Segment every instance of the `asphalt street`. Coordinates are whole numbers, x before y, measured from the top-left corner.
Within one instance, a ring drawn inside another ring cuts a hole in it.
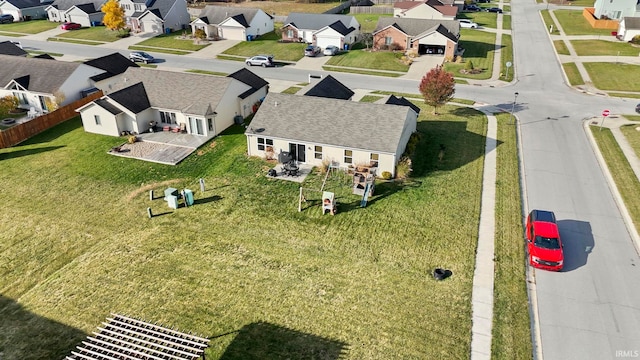
[[[511,5],[516,80],[509,86],[501,87],[456,85],[456,98],[474,99],[477,103],[496,106],[510,112],[513,106],[520,133],[523,174],[522,181],[525,206],[524,213],[533,208],[552,210],[556,213],[565,247],[565,270],[559,273],[534,271],[535,292],[541,343],[538,349],[545,360],[567,359],[616,359],[625,351],[640,351],[640,259],[583,127],[583,122],[597,116],[606,108],[613,114],[632,114],[638,101],[585,94],[568,87],[539,12],[545,5],[523,0],[512,0]],[[418,80],[385,78],[343,73],[331,74],[350,88],[417,93]],[[244,66],[241,62],[226,61],[159,54],[167,66],[178,69],[199,69],[230,73]],[[24,39],[23,47],[89,58],[110,54],[114,49]],[[251,70],[264,78],[306,83],[310,72],[286,66],[266,69],[255,67]]]

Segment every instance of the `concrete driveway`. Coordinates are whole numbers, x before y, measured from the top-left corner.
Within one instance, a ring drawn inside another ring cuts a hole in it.
[[[444,56],[425,55],[414,58],[409,70],[406,75],[401,76],[401,78],[419,80],[429,71],[434,68],[438,65],[442,65],[444,60]]]

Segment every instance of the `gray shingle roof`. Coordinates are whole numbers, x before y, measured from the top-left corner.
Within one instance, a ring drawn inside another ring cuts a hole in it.
[[[139,67],[137,64],[131,61],[126,57],[121,54],[116,52],[105,56],[86,61],[83,63],[105,71],[105,73],[94,76],[90,78],[95,81],[99,81],[116,75],[125,72],[128,67]]]
[[[238,96],[243,100],[252,94],[261,89],[269,84],[267,81],[245,68],[241,68],[241,69],[227,76],[237,80],[251,87],[251,88]]]
[[[414,37],[430,31],[439,31],[439,32],[455,41],[459,38],[460,30],[460,26],[458,20],[445,20],[423,19],[404,18],[380,17],[377,24],[374,34],[387,27],[392,25],[404,32],[406,34]]]
[[[624,17],[625,28],[628,29],[640,29],[640,17]]]
[[[10,41],[2,41],[4,42],[0,42],[0,54],[16,56],[26,56],[28,53],[24,50]]]
[[[109,103],[107,99],[99,99],[94,101],[96,104],[108,111],[112,114],[115,115],[122,113],[122,112],[119,108],[114,105],[110,103]]]
[[[218,6],[208,5],[199,13],[198,18],[202,19],[209,24],[216,25],[230,17],[234,17],[238,21],[237,15],[243,15],[245,21],[248,26],[260,9],[254,8],[244,8],[236,7]]]
[[[50,94],[59,89],[62,85],[81,64],[72,62],[54,61],[44,59],[17,57],[19,56],[0,55],[0,87],[5,87],[14,79],[27,76],[29,77],[28,88],[29,91],[40,92]]]
[[[92,1],[88,0],[55,0],[51,5],[55,7],[59,10],[65,11],[76,5],[88,4],[89,3],[93,4],[95,9],[100,9],[102,5],[107,1],[105,0],[96,0]]]
[[[108,97],[126,108],[136,114],[141,112],[151,107],[146,91],[143,83],[136,83],[136,84],[109,94]]]
[[[346,27],[350,27],[353,16],[337,14],[324,14],[302,13],[290,13],[286,19],[284,25],[292,23],[299,29],[319,30],[324,27],[339,21]]]
[[[34,7],[38,7],[45,6],[49,5],[51,1],[29,0],[5,0],[9,3],[20,9],[26,9]]]
[[[255,129],[265,129],[258,134],[262,137],[279,138],[308,143],[341,147],[353,149],[360,149],[384,153],[394,153],[400,141],[407,116],[412,111],[409,107],[383,104],[364,103],[316,97],[311,97],[277,93],[269,93],[260,107],[245,134],[254,134]]]
[[[123,73],[115,76],[99,84],[100,88],[108,95],[142,81],[151,106],[159,108],[177,110],[188,114],[205,115],[212,113],[218,105],[231,83],[237,80],[226,77],[216,77],[208,75],[154,70],[130,67]]]

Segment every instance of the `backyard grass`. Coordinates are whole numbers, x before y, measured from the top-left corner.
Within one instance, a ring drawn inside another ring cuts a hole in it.
[[[267,54],[274,55],[274,60],[293,61],[297,61],[304,57],[304,49],[307,45],[304,43],[278,43],[279,38],[274,31],[270,33],[266,34],[253,41],[243,41],[223,52],[222,54],[240,56],[245,58],[261,54]]]
[[[570,53],[566,44],[564,40],[555,40],[554,42],[553,40],[553,44],[557,54],[560,55],[570,55]]]
[[[362,102],[373,103],[383,98],[382,96],[369,95],[365,95],[358,101]]]
[[[275,165],[246,155],[244,127],[234,126],[175,167],[110,156],[105,152],[124,139],[85,133],[78,118],[62,124],[16,147],[0,150],[0,181],[11,186],[12,192],[0,192],[0,199],[9,211],[0,211],[0,344],[4,360],[61,359],[114,311],[204,335],[212,339],[205,356],[210,359],[307,359],[311,358],[352,359],[426,358],[469,359],[471,328],[471,293],[478,226],[486,118],[472,109],[444,106],[435,119],[426,108],[421,112],[418,130],[421,135],[413,165],[413,177],[405,182],[381,182],[366,208],[360,208],[360,198],[350,194],[350,179],[334,173],[325,189],[336,192],[339,212],[336,216],[322,216],[318,207],[307,203],[303,212],[297,213],[298,183],[265,178],[266,170]],[[150,188],[159,193],[168,186],[195,189],[196,206],[171,211],[162,199],[148,200]],[[430,274],[436,266],[452,270],[453,276],[444,281],[435,281]],[[302,186],[319,190],[324,174],[312,174]],[[203,193],[198,190],[198,178],[205,178],[207,190]],[[447,156],[438,161],[439,144],[446,146]],[[157,216],[148,220],[145,208],[152,207]]]
[[[553,30],[550,34],[559,34],[558,26],[557,25],[549,13],[549,10],[541,10],[540,12],[541,14],[547,30],[547,32],[551,25],[553,25]]]
[[[198,51],[210,45],[208,44],[195,44],[193,39],[180,39],[183,34],[183,30],[179,30],[166,34],[162,34],[135,44],[137,46],[159,48],[163,48],[180,50],[189,51]]]
[[[219,72],[206,70],[192,69],[190,69],[185,71],[186,72],[201,74],[205,74],[210,75],[225,77],[229,75],[228,73]]]
[[[509,82],[513,80],[515,74],[515,70],[513,66],[513,48],[512,39],[511,35],[503,34],[501,40],[502,47],[501,50],[501,74],[504,74],[500,78],[501,80]],[[507,62],[511,62],[512,66],[509,68],[505,67]]]
[[[637,231],[640,231],[640,202],[637,201],[637,195],[640,190],[640,183],[611,132],[609,128],[602,128],[595,126],[589,126],[590,130],[596,140],[599,149],[604,158],[608,168],[620,193],[625,205],[632,219]],[[629,126],[623,126],[621,130],[638,155],[639,144],[638,133],[634,128],[638,125],[631,125]]]
[[[375,29],[377,24],[378,18],[383,17],[390,17],[394,14],[348,14],[355,17],[361,26],[361,33],[372,33]]]
[[[554,14],[563,30],[566,35],[606,35],[610,36],[611,30],[605,29],[593,29],[582,14],[582,10],[554,10]]]
[[[640,92],[640,65],[636,65],[617,63],[584,62],[584,65],[594,85],[600,90],[629,91]]]
[[[571,40],[571,43],[578,56],[638,56],[640,49],[632,46],[628,43],[622,42],[615,42],[604,40]]]
[[[0,32],[6,31],[7,32],[12,32],[26,34],[36,34],[44,31],[53,29],[60,25],[60,23],[48,21],[49,20],[30,20],[32,21],[16,22],[9,24],[0,24]]]
[[[402,63],[400,59],[404,54],[399,53],[384,51],[373,52],[365,50],[352,50],[350,51],[341,53],[331,57],[331,59],[325,63],[325,65],[358,68],[363,69],[378,70],[397,71],[404,72],[408,71],[409,66]]]
[[[563,63],[562,66],[570,84],[572,86],[584,85],[585,84],[583,79],[575,63]]]
[[[480,27],[493,28],[497,28],[497,18],[495,14],[486,12],[463,12],[458,14],[457,18],[464,19],[469,19],[477,23]],[[462,33],[461,36],[462,39]]]
[[[526,264],[525,259],[522,220],[522,211],[519,170],[519,165],[516,133],[514,125],[509,125],[510,114],[497,114],[498,126],[497,169],[495,218],[496,222],[495,243],[494,320],[493,318],[492,360],[532,359],[532,349],[527,289],[525,281]]]
[[[510,30],[511,28],[511,15],[503,15],[503,18],[502,29],[506,30]]]
[[[291,94],[295,94],[303,88],[301,87],[295,86],[291,86],[280,93]]]
[[[84,27],[80,29],[76,30],[70,30],[60,34],[56,35],[56,38],[69,39],[79,40],[89,42],[93,41],[98,42],[106,43],[115,41],[121,39],[117,36],[121,33],[117,31],[112,31],[103,26],[96,26],[94,27]]]
[[[461,29],[461,35],[460,46],[465,49],[463,56],[464,62],[460,63],[454,62],[447,62],[444,66],[445,70],[452,72],[455,77],[467,78],[480,80],[483,79],[488,79],[492,76],[493,60],[495,49],[495,34],[471,29]],[[472,61],[475,69],[484,69],[480,74],[464,74],[459,71],[465,69],[465,62]]]

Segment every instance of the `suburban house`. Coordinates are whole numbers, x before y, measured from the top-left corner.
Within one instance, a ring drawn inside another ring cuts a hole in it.
[[[332,75],[328,75],[316,83],[309,84],[306,88],[303,89],[299,92],[307,96],[311,96],[328,98],[346,100],[350,100],[353,98],[354,92],[336,79]]]
[[[640,36],[640,17],[624,17],[620,22],[617,34],[617,37],[621,40],[626,41],[630,41],[636,36]]]
[[[329,45],[334,45],[341,49],[346,45],[351,45],[357,41],[360,35],[360,25],[354,16],[334,14],[290,13],[286,19],[282,28],[282,37],[283,41],[294,42],[304,42],[312,44],[324,49]]]
[[[456,18],[458,11],[458,7],[452,4],[446,5],[437,0],[430,0],[426,2],[414,1],[402,1],[393,3],[394,9],[394,17],[407,18],[445,20],[453,20]]]
[[[274,24],[273,17],[260,9],[254,8],[246,8],[208,5],[199,13],[198,18],[191,22],[192,33],[199,29],[203,30],[208,38],[213,39],[246,40],[250,40],[266,33],[274,31]]]
[[[335,161],[343,168],[360,164],[368,164],[372,161],[378,162],[378,174],[387,171],[395,176],[395,167],[403,153],[412,133],[416,131],[417,112],[406,106],[366,103],[318,97],[311,97],[277,93],[269,93],[245,132],[249,156],[266,157],[270,153],[290,152],[294,159],[299,162],[314,165],[321,165],[323,161]]]
[[[100,74],[91,77],[91,81],[97,82],[125,72],[130,67],[139,67],[139,66],[120,53],[116,52],[111,54],[83,62],[85,64],[105,71]]]
[[[180,132],[212,138],[233,124],[237,117],[249,116],[253,111],[253,105],[266,95],[267,87],[266,82],[257,81],[248,74],[249,70],[245,69],[234,77],[217,77],[208,75],[154,70],[130,67],[123,73],[99,82],[95,85],[104,92],[104,96],[77,109],[81,116],[85,131],[105,135],[118,136],[123,132],[141,133],[149,131],[154,125],[159,130]],[[238,79],[264,86],[257,89]]]
[[[45,19],[47,16],[45,9],[53,0],[0,0],[0,14],[8,14],[12,15],[15,21],[37,19]]]
[[[399,50],[410,51],[421,55],[426,54],[430,54],[447,58],[453,58],[456,53],[460,34],[460,23],[456,20],[435,20],[385,17],[379,17],[377,26],[373,33],[373,50]]]
[[[640,3],[636,0],[595,0],[594,7],[594,15],[597,19],[601,19],[604,17],[615,20],[621,20],[625,17],[640,17]]]
[[[120,4],[124,11],[126,25],[135,33],[144,33],[161,34],[170,31],[174,31],[182,29],[186,29],[190,21],[190,16],[187,9],[187,4],[185,0],[119,0]]]
[[[55,0],[50,5],[45,8],[49,21],[56,22],[73,22],[78,23],[85,27],[89,27],[93,24],[101,22],[104,14],[101,11],[101,7],[107,0]]]
[[[33,114],[50,112],[55,104],[62,106],[81,98],[84,90],[91,87],[90,77],[103,72],[104,71],[84,64],[72,62],[54,61],[46,59],[28,58],[18,56],[0,55],[0,98],[11,94],[19,99],[19,108],[31,110]]]
[[[10,41],[4,41],[0,42],[0,54],[5,55],[10,55],[14,56],[27,57],[28,53],[20,47]]]

